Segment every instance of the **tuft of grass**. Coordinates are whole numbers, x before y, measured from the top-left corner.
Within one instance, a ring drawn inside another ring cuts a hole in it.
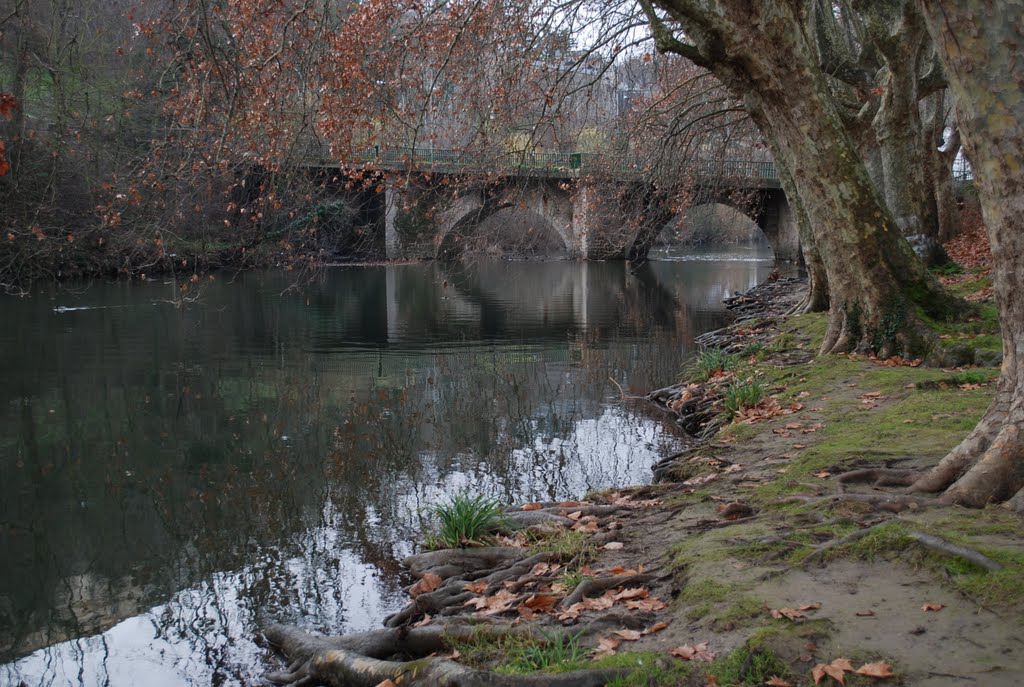
[[[531,533],[527,536],[532,536],[531,550],[535,553],[547,552],[553,554],[561,561],[575,561],[580,564],[590,561],[595,557],[597,549],[586,533],[572,530],[561,530],[551,534],[541,534]]]
[[[511,646],[507,656],[507,661],[500,666],[497,672],[521,674],[537,671],[560,671],[564,666],[577,664],[586,660],[589,650],[579,644],[579,635],[560,636],[541,633],[542,637],[533,641],[525,641]]]
[[[501,525],[503,518],[501,507],[498,501],[482,495],[471,495],[464,493],[453,497],[449,503],[436,505],[428,508],[428,512],[439,520],[438,530],[431,539],[431,543],[437,544],[436,548],[456,548],[482,545],[490,534]]]
[[[729,386],[723,398],[723,407],[731,419],[741,410],[756,406],[767,394],[767,388],[763,382],[751,379],[736,382]]]
[[[773,652],[765,647],[751,648],[749,644],[741,647],[714,662],[708,672],[716,678],[717,684],[723,687],[753,687],[763,685],[773,677],[788,677],[791,673],[789,665]]]
[[[578,570],[574,570],[561,574],[560,579],[561,583],[566,587],[567,592],[571,593],[576,587],[589,577]]]
[[[755,358],[759,360],[764,360],[767,356],[768,349],[763,342],[754,342],[747,345],[740,351],[739,356],[743,358]]]
[[[695,666],[689,662],[670,659],[652,652],[622,652],[606,656],[579,667],[603,669],[621,669],[630,671],[627,675],[608,681],[608,687],[677,687],[688,684]]]
[[[727,354],[717,349],[710,349],[701,352],[685,371],[685,376],[695,382],[704,382],[711,378],[725,373],[736,367],[740,360],[739,356]]]

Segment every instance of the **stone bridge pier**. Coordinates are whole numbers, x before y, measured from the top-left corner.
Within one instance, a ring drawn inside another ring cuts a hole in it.
[[[667,201],[638,181],[615,189],[576,178],[509,176],[483,184],[463,177],[434,174],[427,181],[395,183],[386,187],[384,229],[387,258],[456,258],[480,227],[498,212],[511,208],[520,212],[533,231],[547,233],[548,245],[558,245],[571,259],[643,259],[673,215]],[[800,259],[799,235],[796,220],[781,188],[752,188],[756,198],[751,208],[740,208],[762,229],[778,260],[795,261]],[[722,192],[709,201],[731,204],[728,193]]]

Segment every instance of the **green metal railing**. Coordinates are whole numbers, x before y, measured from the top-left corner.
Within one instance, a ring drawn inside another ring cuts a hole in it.
[[[434,148],[373,146],[353,156],[352,161],[388,169],[427,170],[450,172],[503,172],[523,174],[576,175],[587,172],[610,172],[622,175],[640,174],[644,166],[637,162],[592,153],[532,151],[486,153]],[[777,177],[774,162],[764,160],[697,160],[690,166],[698,176],[730,177],[776,181]],[[331,156],[320,155],[321,164]]]

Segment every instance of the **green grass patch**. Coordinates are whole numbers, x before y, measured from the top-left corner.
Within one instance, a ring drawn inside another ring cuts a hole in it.
[[[581,663],[587,659],[589,650],[580,645],[578,635],[563,637],[555,635],[544,635],[540,640],[524,641],[508,647],[507,660],[499,667],[497,672],[520,674],[542,671],[559,672],[565,669],[567,665],[573,665]]]
[[[721,375],[734,369],[740,361],[740,356],[725,353],[717,349],[710,349],[701,352],[697,357],[684,371],[684,377],[695,382],[704,382],[713,377]]]
[[[719,687],[753,687],[763,685],[773,677],[788,677],[791,673],[789,665],[773,652],[765,648],[751,648],[748,643],[714,662],[707,672],[715,677]]]
[[[784,336],[788,335],[790,344],[784,348],[794,348],[798,343],[805,348],[818,349],[823,342],[827,327],[827,313],[806,313],[788,317],[779,327]],[[783,348],[778,338],[773,343],[773,347]]]
[[[558,672],[569,666],[583,663],[587,658],[588,650],[580,644],[578,636],[542,633],[535,635],[525,635],[506,632],[495,632],[485,627],[480,627],[467,639],[447,638],[446,645],[460,654],[460,661],[467,665],[478,668],[488,668],[493,666],[496,672],[520,674],[539,671]]]
[[[428,512],[439,520],[438,528],[428,543],[436,545],[432,548],[454,548],[483,545],[494,530],[501,525],[503,518],[500,504],[496,500],[480,495],[470,495],[465,493],[454,496],[449,503],[429,507]]]
[[[767,396],[767,388],[764,383],[758,380],[748,379],[737,381],[728,387],[722,400],[723,407],[731,418],[744,409],[752,408]]]
[[[1015,532],[1007,531],[1010,524],[990,511],[977,511],[965,518],[974,521],[971,525],[961,521],[954,525],[948,520],[941,524],[910,524],[901,522],[884,525],[861,539],[836,548],[829,557],[848,556],[864,560],[903,558],[909,564],[930,569],[947,585],[984,604],[998,604],[1002,607],[1024,607],[1024,556],[1019,529]],[[912,529],[931,534],[979,552],[1004,566],[1000,571],[989,571],[961,558],[930,550],[918,545],[907,533]],[[987,541],[988,537],[972,536],[965,532],[986,530],[1008,535],[1000,544]]]
[[[670,659],[652,652],[621,652],[580,666],[578,668],[622,669],[631,671],[625,676],[608,681],[608,687],[679,687],[687,684],[694,671],[693,663]]]
[[[821,375],[831,382],[825,385],[810,369],[802,376],[788,380],[782,375],[776,380],[791,383],[785,393],[794,397],[804,389],[813,395],[805,403],[821,403],[824,427],[808,437],[812,442],[785,466],[781,478],[761,487],[755,492],[760,500],[767,501],[792,492],[794,483],[816,479],[813,474],[822,470],[839,471],[858,466],[868,467],[888,458],[925,457],[939,458],[955,446],[971,431],[990,403],[992,387],[964,390],[955,385],[944,388],[936,382],[950,379],[949,375],[938,370],[922,370],[918,368],[887,368],[837,359],[834,369],[821,370]],[[887,398],[883,406],[871,407],[856,397],[862,393],[881,391]],[[824,401],[822,397],[838,396],[844,385],[856,382],[857,388],[841,398]],[[964,379],[990,379],[989,373],[971,372]],[[908,383],[914,383],[916,388],[906,389]],[[795,376],[800,372],[787,372]]]
[[[596,547],[590,540],[590,536],[584,532],[569,530],[560,530],[550,534],[531,534],[532,541],[530,547],[533,553],[547,552],[556,555],[560,561],[575,561],[580,565],[593,559],[597,551]]]

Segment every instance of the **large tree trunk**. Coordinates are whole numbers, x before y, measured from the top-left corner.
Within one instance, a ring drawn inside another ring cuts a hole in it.
[[[919,67],[927,36],[923,20],[912,0],[901,3],[865,3],[864,12],[870,35],[884,60],[881,103],[873,121],[882,167],[882,178],[879,184],[896,224],[906,236],[923,235],[934,238],[937,233],[937,220],[930,206],[930,194],[926,181],[926,160],[921,149],[922,127],[919,105]]]
[[[947,94],[945,87],[922,102],[924,135],[922,146],[925,157],[926,182],[931,189],[931,200],[937,223],[937,238],[940,243],[945,243],[960,233],[959,211],[952,176],[952,166],[960,148],[960,137],[956,124],[955,117],[948,117]]]
[[[1024,512],[1024,372],[1020,368],[1024,351],[1024,270],[1021,265],[1024,247],[1024,62],[1019,58],[1024,45],[1020,19],[1008,16],[991,1],[943,0],[921,4],[958,102],[958,116],[966,153],[973,166],[982,212],[991,245],[994,290],[1000,317],[1004,356],[995,400],[974,431],[937,466],[933,472],[914,486],[917,490],[934,491],[945,489],[944,500],[974,506],[1010,499],[1013,507]]]
[[[667,28],[654,18],[652,26],[662,48],[675,51],[708,68],[743,102],[761,131],[793,174],[798,194],[806,210],[829,285],[829,325],[821,351],[873,350],[884,354],[913,351],[918,329],[915,314],[917,305],[933,316],[945,318],[962,307],[928,273],[904,238],[873,183],[848,134],[808,36],[805,7],[798,3],[750,3],[745,0],[721,0],[713,3],[684,0],[656,0],[683,27],[694,46],[665,35]]]
[[[769,147],[776,162],[776,168],[782,188],[792,211],[797,220],[800,240],[801,253],[808,276],[809,286],[806,299],[798,308],[798,312],[816,312],[827,311],[829,307],[829,294],[827,276],[824,265],[815,245],[813,232],[809,216],[797,189],[793,175],[780,151],[773,148],[769,139]]]

